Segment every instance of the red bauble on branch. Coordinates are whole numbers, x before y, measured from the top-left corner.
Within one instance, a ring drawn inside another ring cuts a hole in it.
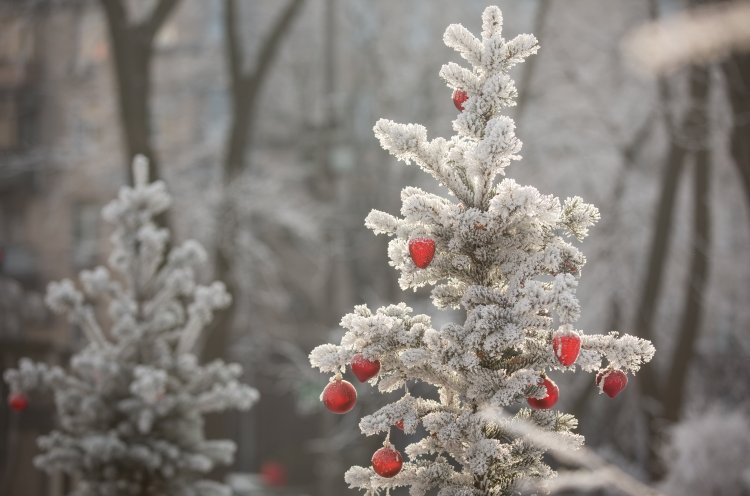
[[[374,377],[380,372],[380,362],[377,360],[372,361],[367,359],[361,354],[355,354],[351,361],[351,367],[353,374],[357,377],[360,382],[365,382]]]
[[[550,379],[545,377],[540,383],[546,388],[546,396],[543,398],[527,398],[527,401],[530,407],[534,409],[548,409],[553,407],[556,403],[559,397],[559,389],[555,383]]]
[[[611,398],[616,397],[627,386],[628,380],[627,375],[623,372],[619,370],[609,369],[605,369],[598,372],[596,378],[596,384],[599,388],[602,391]]]
[[[353,408],[356,403],[357,397],[357,392],[353,385],[348,381],[337,378],[328,384],[321,395],[321,399],[328,410],[334,413],[341,414],[347,413]]]
[[[424,269],[431,263],[435,253],[435,241],[432,239],[424,237],[420,237],[411,239],[408,244],[410,256],[417,267]]]
[[[402,468],[403,462],[401,455],[398,451],[389,446],[386,446],[376,451],[373,455],[371,461],[373,469],[380,476],[388,478],[392,477],[398,474]]]
[[[464,103],[468,100],[469,96],[465,91],[459,89],[455,89],[452,95],[453,102],[456,108],[460,111],[464,111]]]
[[[11,409],[18,412],[24,411],[28,406],[29,403],[28,398],[24,393],[20,392],[16,392],[9,395],[8,402]]]
[[[401,420],[396,421],[394,425],[397,428],[402,431],[404,430],[404,422],[401,418]]]
[[[559,362],[565,366],[569,366],[576,362],[579,355],[581,346],[581,340],[579,336],[572,332],[566,333],[564,332],[554,333],[552,342],[555,355]]]

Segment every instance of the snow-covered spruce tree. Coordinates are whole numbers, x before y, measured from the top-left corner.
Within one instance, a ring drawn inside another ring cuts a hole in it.
[[[495,181],[521,150],[512,119],[499,114],[502,108],[512,106],[517,91],[507,72],[539,49],[535,37],[525,33],[507,42],[501,35],[502,15],[496,6],[484,10],[481,41],[460,25],[448,26],[443,40],[473,66],[471,70],[449,62],[439,73],[454,91],[453,100],[460,113],[453,123],[454,138],[428,140],[424,126],[379,120],[373,129],[382,146],[403,162],[415,162],[448,189],[453,198],[440,197],[409,186],[402,191],[402,219],[374,209],[366,219],[366,226],[376,232],[394,236],[387,251],[403,289],[432,285],[432,299],[437,308],[465,308],[466,322],[432,329],[429,316],[415,314],[403,303],[372,311],[361,305],[341,320],[346,332],[339,345],[326,344],[313,349],[309,361],[323,372],[335,374],[320,397],[328,409],[340,414],[350,410],[356,401],[356,390],[341,375],[349,364],[358,379],[376,384],[382,393],[403,388],[403,397],[360,420],[360,430],[366,435],[385,434],[384,446],[372,456],[372,468],[352,467],[345,477],[350,486],[371,495],[398,486],[409,486],[413,496],[437,489],[440,495],[514,494],[519,484],[555,476],[543,459],[544,451],[484,409],[506,408],[513,413],[507,422],[531,422],[553,433],[574,449],[584,440],[572,431],[578,423],[574,416],[551,409],[560,393],[548,372],[582,370],[597,373],[595,384],[612,398],[627,385],[627,372],[634,372],[654,355],[651,343],[625,334],[587,335],[573,327],[581,312],[574,292],[585,258],[566,238],[582,240],[599,217],[597,209],[577,197],[561,200],[509,179]],[[389,440],[392,427],[414,435],[422,426],[423,438],[405,448],[408,463]],[[407,387],[410,381],[436,386],[440,401],[412,396]]]
[[[227,486],[200,478],[218,464],[231,464],[236,446],[230,440],[205,440],[203,414],[234,408],[247,410],[258,397],[257,391],[239,382],[242,367],[217,360],[201,366],[192,351],[204,327],[211,322],[214,311],[230,304],[231,298],[220,281],[204,287],[195,282],[195,267],[206,260],[206,252],[196,241],[188,241],[165,254],[170,232],[154,224],[154,217],[168,209],[171,200],[162,181],[148,184],[148,163],[140,156],[134,162],[135,187],[122,187],[118,197],[104,208],[103,217],[114,226],[109,268],[101,267],[80,273],[81,292],[70,279],[49,284],[46,301],[53,311],[67,314],[71,323],[83,331],[89,343],[71,358],[68,370],[22,359],[19,368],[6,371],[5,378],[11,387],[10,406],[19,411],[26,407],[31,390],[52,390],[60,428],[38,439],[42,452],[35,460],[36,466],[49,472],[65,472],[77,480],[73,496],[140,496],[144,495],[215,496],[232,494]]]

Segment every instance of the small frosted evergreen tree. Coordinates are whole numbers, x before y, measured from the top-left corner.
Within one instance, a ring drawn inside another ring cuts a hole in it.
[[[169,231],[156,225],[153,218],[169,208],[171,200],[162,181],[148,184],[148,163],[140,156],[134,162],[135,187],[122,187],[118,197],[104,208],[103,217],[114,226],[109,268],[101,267],[80,273],[81,291],[69,279],[49,284],[46,301],[53,311],[68,315],[70,322],[84,333],[89,343],[71,358],[68,370],[22,359],[19,368],[6,371],[5,378],[11,388],[10,406],[20,411],[26,407],[28,392],[47,389],[53,392],[60,428],[38,439],[41,452],[34,464],[48,472],[65,472],[76,479],[75,496],[131,495],[230,496],[228,486],[200,478],[218,464],[230,464],[236,448],[231,440],[205,440],[203,414],[234,408],[247,410],[258,397],[257,391],[239,382],[242,367],[217,360],[201,366],[192,350],[216,310],[228,306],[232,300],[220,281],[204,287],[196,283],[195,267],[206,260],[206,253],[197,241],[189,241],[168,251]]]
[[[515,104],[516,89],[507,72],[539,49],[535,37],[524,33],[507,42],[501,35],[502,15],[496,6],[484,10],[481,41],[460,25],[448,26],[443,40],[473,66],[471,70],[449,62],[439,73],[453,91],[454,104],[461,112],[453,122],[454,138],[428,140],[425,127],[380,119],[373,129],[383,148],[405,163],[415,162],[448,190],[453,198],[444,198],[409,186],[402,191],[402,219],[373,209],[365,225],[376,233],[394,236],[388,247],[390,262],[399,272],[401,289],[432,285],[431,299],[437,308],[464,308],[466,322],[433,329],[428,315],[416,315],[403,303],[372,311],[361,305],[341,320],[346,332],[339,345],[326,344],[313,349],[309,361],[323,372],[334,374],[320,399],[335,413],[349,412],[356,400],[356,389],[340,375],[350,366],[360,381],[369,381],[385,393],[404,388],[402,398],[361,419],[360,428],[365,435],[385,434],[384,447],[373,455],[371,468],[353,466],[344,476],[349,485],[370,495],[399,486],[409,486],[412,496],[436,489],[440,495],[512,494],[519,486],[555,476],[544,460],[545,449],[518,434],[512,422],[533,422],[573,448],[582,444],[582,437],[572,432],[578,423],[576,417],[552,409],[560,392],[547,372],[582,370],[597,373],[595,384],[613,398],[627,385],[627,372],[634,372],[652,357],[655,349],[645,340],[613,332],[606,335],[587,335],[573,327],[581,312],[575,293],[585,257],[567,238],[582,240],[599,217],[598,209],[576,197],[562,201],[509,179],[495,182],[522,148],[511,119],[499,111]],[[421,439],[405,448],[408,463],[389,441],[392,427],[417,435],[420,426]],[[438,400],[415,397],[406,389],[409,382],[432,385],[438,390]],[[506,409],[513,415],[498,421],[497,408]]]

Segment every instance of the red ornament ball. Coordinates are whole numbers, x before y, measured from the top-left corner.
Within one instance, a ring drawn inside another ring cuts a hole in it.
[[[348,381],[340,379],[336,379],[328,384],[322,392],[321,399],[328,410],[334,413],[341,414],[347,413],[353,408],[356,403],[357,397],[357,392],[353,385]]]
[[[465,91],[459,89],[455,89],[452,95],[453,102],[456,108],[460,111],[464,111],[464,103],[468,100],[469,96]]]
[[[422,237],[411,239],[408,244],[410,256],[417,267],[424,269],[431,263],[435,253],[435,242],[433,239]]]
[[[581,346],[581,339],[576,333],[555,333],[552,340],[553,348],[556,357],[561,364],[565,366],[569,366],[576,362],[579,355]]]
[[[267,485],[273,487],[278,487],[286,485],[287,479],[287,472],[284,465],[275,461],[268,461],[263,463],[260,469],[261,480]]]
[[[400,453],[396,450],[390,447],[382,447],[373,454],[371,461],[374,471],[380,476],[388,478],[392,477],[399,473],[403,465],[403,461]]]
[[[367,359],[361,354],[356,354],[351,361],[351,367],[353,374],[357,377],[360,382],[365,382],[374,377],[379,373],[381,365],[379,361],[377,360],[372,361]]]
[[[531,408],[536,409],[548,409],[553,407],[556,403],[559,397],[559,389],[555,383],[550,379],[545,377],[541,383],[546,389],[546,396],[540,399],[531,397],[526,399]]]
[[[627,375],[620,370],[606,369],[598,371],[596,378],[596,385],[606,394],[611,398],[616,397],[627,386],[628,380]]]
[[[401,420],[396,421],[394,425],[397,428],[402,431],[404,430],[404,422],[401,418]]]
[[[18,412],[24,411],[28,406],[29,403],[28,398],[24,393],[20,392],[16,392],[11,394],[8,399],[8,403],[11,409]]]

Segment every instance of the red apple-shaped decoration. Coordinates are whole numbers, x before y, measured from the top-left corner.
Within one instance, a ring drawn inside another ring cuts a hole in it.
[[[552,340],[553,348],[556,357],[561,364],[565,366],[569,366],[576,362],[579,355],[581,346],[581,340],[579,336],[573,332],[567,333],[562,332],[560,333],[555,333]]]
[[[388,478],[392,477],[399,473],[402,467],[403,463],[401,455],[398,451],[389,446],[386,446],[376,451],[373,455],[371,461],[374,471],[380,476]]]
[[[8,403],[11,409],[18,412],[24,411],[28,406],[29,403],[28,398],[24,393],[20,392],[15,392],[10,395],[8,399]]]
[[[623,372],[619,370],[609,369],[605,369],[598,372],[596,378],[596,385],[606,394],[611,398],[616,397],[627,386],[628,380],[627,375]]]
[[[468,100],[469,96],[465,91],[459,89],[455,89],[452,95],[453,102],[456,108],[460,111],[464,110],[463,104]]]
[[[417,267],[424,269],[431,263],[435,253],[435,242],[433,239],[424,237],[418,237],[410,240],[408,244],[410,256]]]
[[[353,408],[356,403],[357,397],[357,392],[353,385],[349,382],[340,378],[328,383],[323,391],[321,399],[328,410],[334,413],[341,414],[347,413]]]
[[[379,373],[381,365],[379,361],[377,360],[372,361],[367,359],[361,354],[355,354],[351,361],[351,367],[353,374],[357,377],[360,382],[365,382],[374,377]]]
[[[404,422],[401,418],[401,420],[396,421],[394,425],[397,428],[402,431],[404,430]]]
[[[528,404],[534,409],[548,409],[553,407],[556,403],[559,397],[559,389],[555,383],[550,379],[545,377],[542,382],[542,384],[546,389],[546,396],[540,399],[531,397],[527,399]]]

